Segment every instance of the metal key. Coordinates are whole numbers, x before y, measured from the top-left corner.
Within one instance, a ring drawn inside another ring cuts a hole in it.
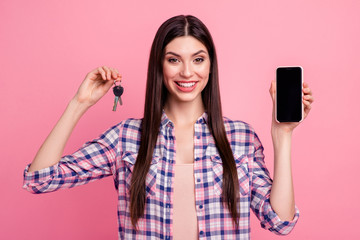
[[[114,86],[113,88],[113,92],[115,96],[113,108],[113,111],[116,111],[117,105],[118,101],[120,105],[124,104],[122,102],[121,95],[123,94],[124,90],[125,89],[121,86],[121,82],[120,85]]]

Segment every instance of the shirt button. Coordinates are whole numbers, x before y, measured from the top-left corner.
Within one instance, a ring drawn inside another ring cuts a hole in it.
[[[203,205],[199,205],[199,208],[202,209],[203,207]]]
[[[201,181],[200,177],[199,179],[198,177],[197,182],[200,183]]]
[[[199,161],[201,159],[198,157],[194,159],[196,160],[194,161]]]
[[[199,232],[201,236],[202,235],[205,233],[202,231]]]
[[[197,135],[197,139],[200,139],[200,135]]]

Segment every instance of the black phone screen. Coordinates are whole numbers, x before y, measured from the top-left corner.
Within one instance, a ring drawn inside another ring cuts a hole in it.
[[[276,117],[279,122],[297,122],[301,121],[302,117],[302,67],[281,67],[277,68],[276,77]]]

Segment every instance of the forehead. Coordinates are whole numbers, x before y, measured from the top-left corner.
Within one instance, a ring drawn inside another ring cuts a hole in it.
[[[170,51],[181,55],[182,54],[191,54],[200,50],[204,50],[207,54],[207,49],[205,45],[201,42],[195,38],[191,36],[180,36],[182,37],[177,37],[170,41],[165,48],[165,52],[166,52]]]

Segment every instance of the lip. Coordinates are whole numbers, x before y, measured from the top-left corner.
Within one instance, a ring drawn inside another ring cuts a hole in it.
[[[175,81],[175,84],[179,91],[180,90],[182,92],[187,92],[185,93],[191,92],[196,88],[198,81]],[[177,84],[178,83],[196,83],[191,87],[183,87]]]

